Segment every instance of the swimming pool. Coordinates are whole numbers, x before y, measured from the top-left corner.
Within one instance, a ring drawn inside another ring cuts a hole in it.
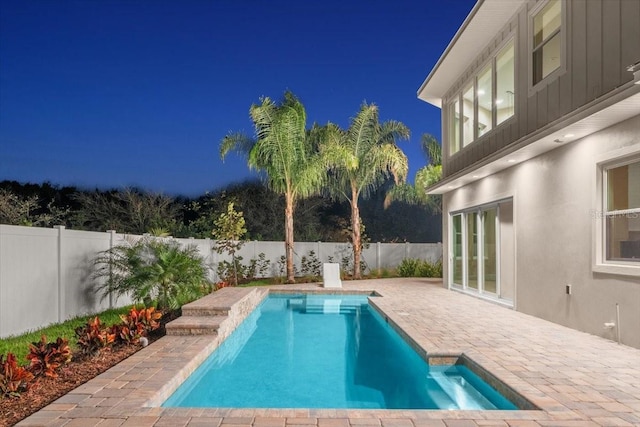
[[[162,406],[169,407],[303,408],[420,409],[518,409],[464,365],[447,365],[431,366],[403,340],[368,303],[367,297],[362,295],[270,295],[236,330],[176,391]]]

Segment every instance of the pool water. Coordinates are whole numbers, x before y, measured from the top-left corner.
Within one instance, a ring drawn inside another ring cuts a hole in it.
[[[169,407],[312,408],[411,409],[517,409],[514,405],[463,365],[430,366],[370,307],[366,295],[270,295],[175,392],[162,406]]]

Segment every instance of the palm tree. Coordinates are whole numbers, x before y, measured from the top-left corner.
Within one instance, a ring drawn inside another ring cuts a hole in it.
[[[366,198],[381,185],[391,175],[396,183],[404,182],[408,169],[408,161],[406,156],[396,144],[397,139],[408,139],[410,132],[405,125],[397,121],[379,122],[379,113],[377,105],[364,103],[358,113],[351,121],[349,128],[344,131],[331,124],[327,128],[328,136],[324,139],[323,152],[331,168],[329,191],[332,195],[349,202],[351,209],[351,241],[353,248],[353,277],[357,279],[361,278],[361,270],[360,266],[362,245],[361,227],[362,227],[358,203],[361,198]]]
[[[423,134],[421,140],[421,147],[428,164],[417,171],[414,185],[408,184],[402,184],[394,187],[386,194],[384,205],[386,209],[394,201],[401,201],[409,204],[426,206],[429,210],[435,214],[442,212],[442,198],[438,195],[429,195],[425,192],[427,188],[440,180],[442,176],[442,159],[441,146],[435,138],[429,134]]]
[[[144,303],[147,307],[155,300],[159,310],[178,309],[183,303],[191,301],[201,296],[207,280],[207,270],[195,246],[181,247],[177,242],[145,237],[132,244],[119,245],[100,253],[95,260],[96,268],[95,277],[107,279],[100,287],[104,294],[113,294],[117,296],[130,295],[134,300]]]
[[[306,131],[306,113],[302,104],[291,92],[286,91],[282,102],[278,104],[267,97],[262,97],[260,105],[251,105],[250,114],[255,130],[255,139],[240,133],[229,134],[221,141],[220,154],[223,160],[231,150],[247,155],[249,168],[266,172],[269,187],[276,192],[285,195],[285,250],[287,282],[292,284],[295,280],[293,259],[294,251],[294,231],[293,224],[294,212],[297,201],[311,196],[319,192],[326,176],[326,168],[320,160],[318,149],[318,139],[313,136],[317,131]]]

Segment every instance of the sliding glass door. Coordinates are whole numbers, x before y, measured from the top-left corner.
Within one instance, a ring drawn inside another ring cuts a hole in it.
[[[483,293],[499,295],[499,204],[466,211],[452,215],[451,220],[451,275],[450,283],[454,286]]]
[[[483,291],[495,294],[497,293],[497,243],[498,239],[497,232],[497,207],[496,207],[481,212],[482,224],[482,253],[483,263],[482,267],[483,277]]]

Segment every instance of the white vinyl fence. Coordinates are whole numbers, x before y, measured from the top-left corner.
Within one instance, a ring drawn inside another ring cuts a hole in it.
[[[4,225],[0,225],[0,338],[18,334],[80,315],[88,314],[133,303],[127,298],[104,297],[97,289],[99,283],[92,277],[94,270],[93,261],[98,253],[115,246],[135,241],[143,236],[121,234],[114,232],[91,232],[66,229],[62,226],[51,229]],[[417,258],[434,262],[442,258],[442,247],[440,243],[372,243],[362,252],[366,270],[397,267],[404,258]],[[340,262],[351,255],[351,246],[346,243],[314,242],[295,242],[295,261],[297,271],[301,271],[302,256],[309,258],[311,250],[320,262]],[[263,254],[269,265],[267,276],[281,275],[280,257],[284,256],[284,242],[251,241],[244,244],[237,255],[242,256],[244,265]],[[217,280],[215,270],[221,260],[230,260],[228,256],[219,254],[213,250],[215,241],[208,239],[174,239],[184,245],[195,245],[210,269],[210,280]]]

